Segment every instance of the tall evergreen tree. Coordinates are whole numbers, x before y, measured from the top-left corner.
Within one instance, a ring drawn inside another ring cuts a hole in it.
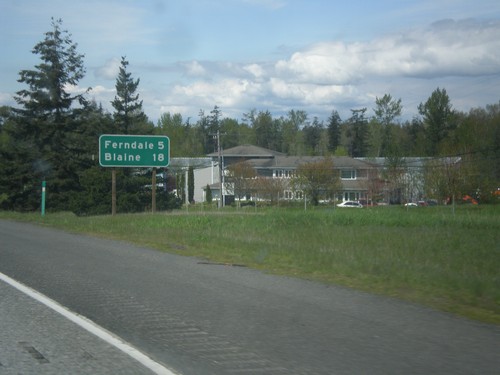
[[[218,147],[217,140],[217,132],[221,130],[221,117],[222,113],[219,107],[216,105],[210,112],[209,116],[205,115],[204,110],[200,110],[199,115],[200,118],[197,123],[197,130],[201,139],[203,139],[203,144],[204,154],[209,153],[216,152]]]
[[[337,110],[333,110],[328,120],[328,141],[329,139],[328,148],[333,154],[335,152],[338,146],[340,146],[341,134],[341,119]]]
[[[322,137],[323,129],[323,122],[319,122],[318,118],[314,117],[312,124],[308,124],[303,128],[304,136],[304,141],[308,150],[309,155],[320,155],[320,142]]]
[[[358,110],[351,110],[352,114],[351,118],[348,121],[348,126],[347,135],[349,139],[349,153],[351,157],[362,157],[366,156],[368,148],[368,133],[367,120],[365,116],[366,108],[363,108]]]
[[[210,112],[210,116],[208,116],[208,138],[210,143],[213,147],[214,151],[217,151],[217,138],[216,136],[219,131],[219,137],[218,141],[221,143],[220,146],[222,149],[222,141],[220,131],[221,133],[221,122],[222,112],[216,104]]]
[[[206,187],[206,195],[205,200],[207,203],[211,203],[212,201],[212,192],[209,184],[207,184]]]
[[[256,144],[257,146],[279,151],[281,150],[282,140],[282,131],[280,122],[274,119],[269,111],[260,111],[254,119],[252,126],[255,132],[256,136]]]
[[[129,64],[125,57],[122,57],[118,76],[116,82],[116,95],[114,99],[111,103],[115,110],[114,115],[115,122],[117,127],[117,131],[123,134],[132,134],[151,133],[153,129],[147,126],[147,118],[143,111],[142,107],[143,101],[139,99],[139,95],[137,89],[140,82],[139,78],[133,80],[131,73],[127,72],[127,67]]]
[[[52,19],[52,30],[46,33],[43,41],[36,44],[31,53],[40,55],[41,63],[35,66],[36,70],[21,70],[18,82],[27,84],[30,88],[17,92],[16,100],[23,108],[20,113],[28,115],[36,115],[37,118],[50,119],[58,125],[63,121],[62,117],[68,112],[75,101],[83,101],[84,97],[80,94],[73,96],[67,91],[68,87],[77,85],[86,73],[83,63],[84,55],[76,53],[77,44],[73,43],[71,36],[66,30],[62,30],[62,19],[56,20]]]
[[[194,168],[193,166],[189,166],[188,171],[188,200],[190,203],[194,203]]]
[[[78,172],[82,167],[82,155],[85,151],[81,148],[79,140],[80,123],[74,119],[77,108],[87,105],[83,94],[72,95],[67,88],[77,85],[84,75],[83,55],[77,52],[77,44],[74,44],[68,31],[62,29],[62,20],[52,20],[52,30],[46,33],[44,40],[35,45],[31,53],[39,55],[41,62],[32,70],[22,70],[19,74],[19,82],[27,85],[29,88],[18,91],[15,99],[20,106],[12,118],[16,126],[10,126],[8,131],[10,139],[13,143],[10,148],[11,155],[17,166],[13,171],[12,179],[17,185],[17,194],[12,197],[12,208],[34,209],[39,200],[31,195],[38,195],[38,186],[43,178],[47,178],[47,207],[53,209],[68,209],[73,192],[79,189]]]

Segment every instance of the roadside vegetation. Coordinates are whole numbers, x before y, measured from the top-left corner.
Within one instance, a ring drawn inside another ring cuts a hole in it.
[[[484,206],[434,207],[405,208],[401,207],[377,207],[358,210],[325,208],[316,208],[307,211],[291,208],[253,208],[214,210],[193,206],[188,210],[157,214],[126,214],[114,216],[99,216],[79,217],[71,213],[55,213],[47,215],[0,212],[0,218],[27,221],[58,228],[68,231],[128,241],[171,253],[197,257],[204,261],[227,265],[252,267],[267,272],[336,284],[420,303],[438,309],[485,322],[500,324],[500,206]]]

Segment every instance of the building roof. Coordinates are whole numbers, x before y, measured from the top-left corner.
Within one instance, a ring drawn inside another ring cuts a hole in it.
[[[277,156],[272,159],[252,159],[247,161],[255,168],[258,169],[295,169],[304,164],[317,162],[325,159],[321,156]],[[335,168],[340,169],[366,169],[374,167],[374,165],[365,161],[351,158],[352,157],[343,156],[339,157],[332,157]]]
[[[295,169],[304,164],[316,162],[324,160],[324,156],[288,156],[283,153],[252,145],[246,144],[223,150],[222,154],[225,159],[235,159],[244,160],[256,169]],[[370,160],[356,159],[346,156],[336,156],[332,158],[336,169],[367,169],[374,168],[378,165]],[[208,157],[217,158],[219,153],[215,152],[207,155]]]
[[[408,168],[415,168],[420,169],[424,167],[428,162],[434,161],[442,163],[451,164],[455,164],[461,161],[461,157],[402,157],[398,160],[401,167]],[[357,160],[362,160],[384,168],[387,167],[389,162],[390,162],[390,158],[386,157],[366,157],[362,158],[357,158]]]

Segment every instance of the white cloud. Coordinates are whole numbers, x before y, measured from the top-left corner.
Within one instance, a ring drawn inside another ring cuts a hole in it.
[[[194,99],[199,103],[204,105],[204,107],[216,105],[227,108],[229,107],[238,105],[242,98],[255,95],[259,90],[259,85],[246,80],[234,79],[224,79],[216,82],[201,81],[185,86],[177,85],[173,91],[173,96],[179,98],[183,98],[191,100]]]
[[[191,62],[183,64],[187,72],[187,75],[192,76],[203,76],[207,73],[206,72],[205,68],[197,61],[191,61]]]
[[[317,104],[319,105],[332,103],[341,98],[352,96],[354,91],[353,87],[348,85],[318,85],[306,83],[292,83],[279,79],[274,78],[270,80],[271,92],[278,97],[281,98],[293,99],[300,102],[303,105],[312,105]]]
[[[255,63],[243,66],[243,70],[244,70],[250,73],[255,79],[259,79],[263,78],[266,74],[266,72],[263,66],[256,63]]]
[[[80,87],[82,86],[76,85],[66,84],[64,87],[64,89],[67,93],[72,94],[84,94],[86,91],[87,93],[88,88]]]
[[[103,95],[115,94],[116,90],[113,86],[113,88],[107,88],[103,86],[99,85],[92,87],[91,94],[101,95],[105,94]]]
[[[500,73],[500,56],[498,52],[500,45],[500,22],[481,22],[470,20],[458,21],[445,20],[436,23],[424,30],[416,30],[397,37],[389,36],[374,43],[373,48],[375,52],[366,67],[369,72],[385,75],[394,75],[398,74],[410,76],[424,77],[447,76],[480,76],[489,74]]]
[[[119,70],[121,64],[121,60],[116,57],[109,59],[101,66],[95,69],[94,73],[96,78],[103,79],[112,80],[116,80],[117,76],[118,76]]]
[[[97,85],[90,88],[82,85],[65,85],[65,91],[73,95],[77,95],[86,94],[85,96],[88,100],[92,100],[98,103],[102,104],[103,108],[111,112],[114,110],[111,105],[111,101],[114,99],[116,91],[114,87],[112,88],[107,88],[101,85]]]
[[[276,70],[279,75],[295,82],[306,82],[320,84],[345,84],[361,78],[361,69],[362,63],[360,59],[362,57],[357,44],[349,45],[337,42],[323,43],[317,44],[302,52],[297,52],[293,54],[289,60],[281,60],[276,63]]]
[[[322,84],[354,84],[371,76],[408,76],[425,78],[439,76],[479,76],[489,74],[500,73],[500,37],[500,22],[480,22],[471,20],[459,21],[444,21],[436,23],[426,29],[409,31],[405,33],[386,36],[369,42],[359,43],[328,42],[316,44],[302,51],[294,53],[288,60],[281,60],[276,63],[276,71],[282,77],[295,82]]]

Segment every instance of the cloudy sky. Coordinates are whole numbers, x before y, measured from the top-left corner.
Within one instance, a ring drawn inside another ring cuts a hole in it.
[[[304,111],[325,121],[333,110],[337,110],[343,119],[348,119],[351,109],[367,107],[372,116],[375,99],[387,93],[402,99],[404,120],[417,115],[417,105],[425,101],[437,87],[446,88],[454,108],[462,111],[500,102],[500,1],[494,0],[168,0],[0,0],[0,105],[14,105],[13,93],[26,87],[17,82],[20,69],[33,69],[40,59],[30,51],[51,28],[51,17],[60,18],[85,58],[86,76],[73,91],[93,87],[90,96],[110,110],[121,55],[126,56],[132,76],[140,79],[139,91],[146,114],[155,123],[164,112],[178,113],[196,120],[201,109],[208,113],[216,104],[225,116],[239,119],[252,109],[268,110],[277,117],[292,109]]]

